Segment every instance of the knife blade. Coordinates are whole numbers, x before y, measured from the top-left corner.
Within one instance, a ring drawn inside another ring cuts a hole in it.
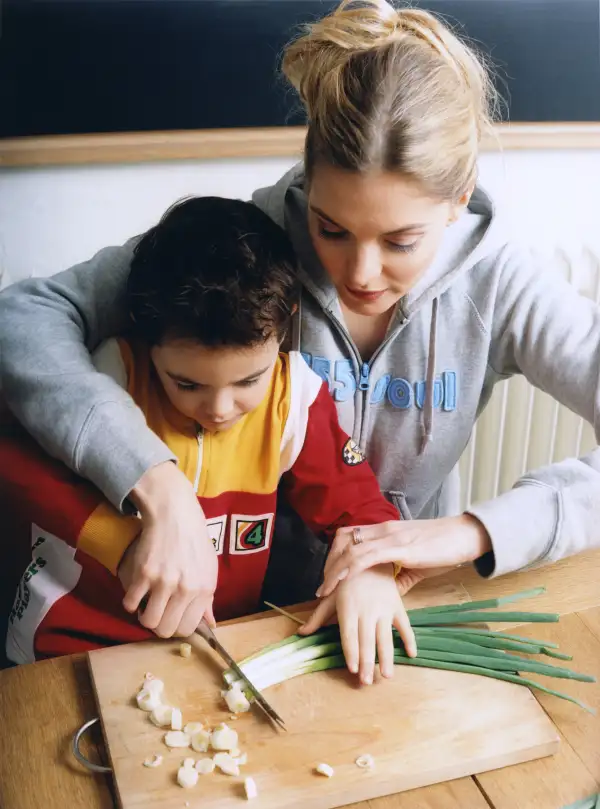
[[[204,618],[195,631],[199,635],[204,639],[215,652],[217,652],[227,665],[244,684],[245,688],[252,694],[253,699],[269,718],[273,722],[282,729],[286,730],[285,724],[283,720],[271,706],[240,668],[227,651],[218,640],[215,634]]]

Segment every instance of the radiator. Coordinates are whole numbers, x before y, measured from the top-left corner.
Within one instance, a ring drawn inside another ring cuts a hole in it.
[[[471,503],[489,499],[511,488],[515,481],[526,472],[566,458],[584,454],[596,446],[593,428],[582,419],[544,393],[531,386],[523,377],[518,376],[497,385],[488,405],[475,426],[468,445],[459,463],[461,482],[461,507],[466,509]],[[565,246],[546,251],[530,249],[542,271],[561,273],[584,295],[600,303],[600,245],[579,244]]]

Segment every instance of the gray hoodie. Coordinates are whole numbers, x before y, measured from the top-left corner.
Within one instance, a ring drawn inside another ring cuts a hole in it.
[[[276,186],[256,192],[254,201],[290,234],[301,262],[302,300],[292,339],[313,368],[329,382],[343,426],[364,449],[385,493],[405,517],[429,518],[458,512],[458,463],[478,415],[486,405],[496,382],[518,373],[593,424],[600,435],[600,309],[542,267],[535,267],[527,254],[503,242],[495,226],[493,204],[482,189],[476,189],[466,213],[447,230],[438,258],[411,292],[397,306],[384,344],[364,364],[345,327],[337,296],[314,251],[308,234],[302,166],[294,168]],[[101,341],[125,327],[124,291],[134,240],[121,247],[102,250],[92,260],[51,278],[31,280],[0,294],[0,376],[6,401],[36,438],[52,453],[99,486],[113,503],[122,507],[129,491],[147,468],[172,456],[146,427],[143,416],[124,391],[109,378],[95,372],[88,353]],[[567,460],[526,475],[507,493],[469,509],[486,526],[495,551],[478,562],[481,573],[495,575],[554,560],[600,544],[600,449],[583,458]]]

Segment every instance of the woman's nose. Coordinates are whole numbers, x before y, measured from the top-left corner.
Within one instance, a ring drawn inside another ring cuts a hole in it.
[[[381,257],[378,245],[359,245],[350,259],[348,270],[348,276],[351,287],[367,287],[381,275]]]

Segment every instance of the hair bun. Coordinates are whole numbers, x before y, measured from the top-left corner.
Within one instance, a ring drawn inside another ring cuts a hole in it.
[[[315,23],[304,26],[304,34],[287,46],[282,67],[286,77],[299,93],[310,117],[313,113],[315,96],[319,91],[322,78],[332,71],[338,72],[355,53],[372,49],[380,46],[392,38],[398,27],[398,12],[385,0],[342,0],[339,6],[331,13]]]
[[[387,166],[420,178],[424,185],[449,198],[469,184],[474,176],[478,144],[481,134],[490,124],[496,109],[496,94],[484,60],[440,19],[425,10],[405,7],[397,8],[386,0],[342,0],[338,7],[325,17],[305,27],[304,32],[286,48],[282,71],[298,92],[308,114],[309,126],[305,159],[309,173],[317,153],[333,164],[362,170],[367,166]],[[442,168],[440,153],[448,163]],[[434,163],[439,169],[427,168]]]

